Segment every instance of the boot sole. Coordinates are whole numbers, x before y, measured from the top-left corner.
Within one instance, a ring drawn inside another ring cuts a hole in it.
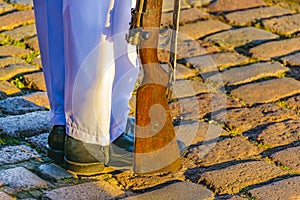
[[[102,162],[86,163],[81,163],[68,160],[65,156],[64,158],[64,162],[66,171],[67,170],[69,170],[74,173],[78,175],[89,176],[98,174],[103,173],[104,170],[106,166]]]
[[[64,151],[60,150],[52,149],[51,147],[47,146],[47,156],[55,162],[62,163],[64,162]]]

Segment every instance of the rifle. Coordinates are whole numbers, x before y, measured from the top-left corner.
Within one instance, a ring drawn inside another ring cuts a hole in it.
[[[132,13],[131,27],[126,39],[130,43],[138,46],[137,50],[144,74],[143,79],[137,91],[135,140],[134,147],[135,151],[134,162],[134,171],[137,173],[155,173],[175,171],[181,168],[180,152],[179,151],[168,103],[167,95],[169,84],[172,81],[169,74],[160,66],[157,54],[159,34],[163,0],[137,0],[136,8]],[[176,61],[176,43],[171,45],[171,53],[170,58],[172,62],[172,77],[175,79],[174,73]],[[175,0],[175,9],[178,9],[173,18],[174,24],[173,28],[178,29],[179,5],[180,0]],[[173,31],[172,38],[173,44],[177,38]]]

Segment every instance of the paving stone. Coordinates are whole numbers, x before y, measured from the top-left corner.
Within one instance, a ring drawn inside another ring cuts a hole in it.
[[[163,3],[163,10],[162,8],[163,12],[165,12],[172,11],[174,8],[174,1],[172,0],[164,0]],[[181,0],[181,9],[190,8],[190,5],[186,3],[186,1],[185,0]]]
[[[37,92],[27,95],[22,96],[23,99],[29,102],[31,102],[35,104],[37,106],[45,108],[50,109],[50,107],[48,97],[46,92]]]
[[[300,153],[300,147],[298,146],[299,147],[294,147],[283,150],[275,153],[270,156],[272,160],[284,166],[287,166],[289,169],[294,170],[298,172],[300,172],[300,156],[299,151]]]
[[[3,68],[9,65],[16,64],[26,64],[26,61],[18,57],[3,57],[5,58],[0,58],[0,68]]]
[[[46,86],[43,72],[35,72],[37,73],[33,73],[24,75],[25,80],[27,87],[31,88],[32,89],[44,91],[46,91]]]
[[[250,190],[249,192],[254,198],[259,199],[281,199],[292,200],[296,200],[300,199],[300,186],[299,188],[300,181],[300,177],[294,177],[292,178],[291,178],[280,181],[275,182],[268,185]]]
[[[11,95],[16,94],[22,91],[14,85],[6,81],[0,81],[0,91],[6,93],[4,94]]]
[[[0,118],[0,129],[2,130],[0,133],[5,134],[6,134],[11,137],[15,137],[24,136],[29,137],[39,133],[48,132],[51,126],[49,120],[49,112],[47,111],[36,111],[38,112],[27,113],[23,115],[11,116]]]
[[[11,13],[1,16],[0,17],[0,31],[5,30],[11,29],[15,27],[17,27],[25,23],[33,23],[34,21],[34,14],[33,10],[23,10],[25,11],[20,11]]]
[[[39,169],[43,175],[43,176],[47,176],[45,177],[53,179],[57,181],[66,178],[71,178],[75,175],[73,175],[64,169],[59,166],[55,164],[44,164],[40,166],[39,165]]]
[[[19,27],[12,30],[7,31],[3,32],[2,33],[9,36],[10,37],[16,40],[20,41],[20,40],[32,37],[35,35],[36,35],[36,29],[35,24],[29,24],[31,25],[23,26]]]
[[[252,48],[249,51],[249,55],[250,53],[252,57],[262,60],[270,60],[276,58],[280,56],[284,56],[286,55],[300,50],[300,38],[291,38],[293,39],[288,39],[277,41],[268,42],[257,46]]]
[[[234,49],[234,48],[246,45],[256,45],[266,41],[278,38],[278,35],[269,32],[264,30],[252,27],[242,27],[244,28],[240,28],[222,32],[220,33],[214,34],[205,38],[204,41],[215,43],[225,48]]]
[[[13,200],[16,199],[12,197],[5,193],[0,191],[0,199],[3,200]],[[0,4],[1,6],[1,1]]]
[[[255,139],[258,133],[261,133],[264,129],[266,127],[271,124],[276,122],[280,122],[289,119],[296,119],[298,116],[293,112],[273,104],[262,104],[258,105],[248,108],[228,108],[224,113],[220,113],[215,115],[215,121],[222,123],[232,132],[242,134],[248,137]],[[226,116],[224,119],[224,114]],[[218,115],[220,114],[220,118]]]
[[[178,101],[179,102],[174,102],[170,104],[170,109],[173,117],[179,118],[183,120],[192,120],[206,118],[213,119],[218,112],[228,108],[234,108],[242,106],[237,102],[231,99],[228,99],[223,96],[219,94],[215,94],[211,93],[212,94],[201,94],[196,97],[183,99]],[[225,114],[221,113],[220,116]]]
[[[118,188],[113,186],[106,182],[102,181],[97,181],[99,182],[93,182],[81,184],[75,186],[65,187],[45,192],[43,196],[42,195],[42,200],[70,200],[68,199],[77,200],[83,200],[81,199],[89,200],[93,200],[98,199],[105,200],[112,199],[115,197],[121,198],[125,196],[124,192]]]
[[[47,188],[49,184],[28,170],[22,167],[15,167],[17,168],[13,168],[5,170],[1,170],[0,173],[0,183],[6,184],[4,185],[6,186],[2,189],[7,193],[12,194],[22,191],[41,188]]]
[[[238,10],[245,9],[253,8],[257,7],[266,6],[266,3],[262,0],[249,0],[245,1],[235,0],[216,0],[216,1],[208,6],[209,11],[212,12],[226,12]]]
[[[185,35],[191,39],[197,40],[198,39],[204,36],[221,31],[230,29],[232,27],[218,20],[211,19],[207,19],[209,20],[197,21],[194,23],[190,24],[186,24],[182,26],[179,27],[179,33]]]
[[[37,148],[42,152],[46,154],[47,150],[48,136],[50,134],[46,133],[42,133],[42,134],[37,135],[27,138],[25,138],[27,142],[31,144],[33,147]]]
[[[204,83],[194,80],[182,80],[180,81],[176,81],[172,88],[173,95],[173,98],[183,98],[188,97],[195,96],[198,94],[204,93],[208,93],[209,91],[208,86]]]
[[[292,95],[296,94],[300,92],[300,82],[294,79],[290,78],[276,78],[278,79],[274,79],[257,83],[256,83],[245,85],[231,91],[231,95],[235,96],[249,104],[262,103],[273,102],[285,97],[288,97]]]
[[[275,62],[268,62],[264,63],[257,63],[241,67],[228,69],[221,73],[221,75],[223,82],[227,85],[234,85],[246,83],[266,77],[277,76],[279,76],[289,71],[289,68],[285,67],[279,63]]]
[[[242,26],[248,25],[251,23],[257,22],[258,21],[262,19],[278,16],[287,15],[285,14],[290,14],[294,13],[294,12],[288,9],[283,8],[276,6],[270,6],[268,7],[263,7],[252,9],[251,9],[230,13],[225,16],[228,21],[237,25]]]
[[[34,158],[39,157],[39,154],[33,149],[28,146],[24,145],[19,145],[17,146],[6,146],[0,149],[0,155],[1,153],[0,161],[0,165],[17,163],[21,162]],[[1,174],[1,170],[0,172]]]
[[[210,72],[219,71],[219,69],[223,69],[232,66],[249,63],[250,59],[240,54],[229,52],[219,52],[221,53],[217,53],[206,55],[198,56],[186,59],[187,61],[200,71],[200,73],[206,73]]]
[[[3,45],[5,46],[0,46],[0,55],[1,57],[8,56],[17,56],[29,54],[30,52],[29,50],[21,48],[16,46],[8,45]]]
[[[300,66],[300,52],[299,52],[297,53],[296,53],[292,55],[286,56],[280,59],[282,61],[286,64],[288,64],[294,66]]]
[[[216,140],[214,145],[209,152],[203,149],[206,146],[200,145],[189,149],[185,156],[190,160],[191,160],[195,163],[206,167],[228,162],[233,161],[243,160],[251,158],[252,156],[259,155],[263,150],[248,141],[247,142],[246,138],[239,136],[229,138],[219,141]]]
[[[39,68],[33,65],[26,64],[24,65],[10,65],[4,68],[1,68],[0,71],[0,80],[8,80],[16,76],[17,75],[25,73],[33,72],[39,70]]]
[[[148,192],[135,196],[128,197],[122,200],[153,200],[162,199],[166,200],[181,199],[197,199],[208,200],[212,200],[214,199],[214,195],[211,191],[200,185],[194,183],[184,182],[177,182],[179,183],[174,183],[152,191]]]
[[[288,98],[282,102],[289,108],[287,109],[289,109],[293,111],[299,115],[300,113],[300,96],[298,95],[293,95],[292,97]]]
[[[12,3],[20,4],[24,5],[28,5],[33,6],[33,0],[11,0]]]
[[[188,68],[181,64],[177,64],[176,69],[175,75],[176,81],[182,81],[180,80],[189,78],[194,77],[198,74],[197,71],[198,70]],[[169,67],[168,65],[169,64],[161,64],[162,68],[163,67],[167,72]]]
[[[194,7],[200,7],[205,6],[210,4],[213,0],[186,0],[188,4],[189,4]]]
[[[38,41],[37,36],[30,38],[25,41],[25,45],[26,43],[30,48],[31,49],[36,52],[40,52]]]
[[[296,119],[292,119],[294,120],[286,120],[281,122],[273,123],[270,124],[264,128],[261,132],[257,132],[256,140],[260,143],[266,145],[270,148],[287,145],[300,140],[300,130],[299,126],[300,120]]]
[[[7,12],[11,12],[12,11],[16,9],[10,4],[0,1],[0,14]]]
[[[211,16],[210,15],[202,10],[197,8],[189,8],[191,9],[186,9],[181,11],[180,14],[180,19],[179,23],[182,24],[180,25],[193,22],[197,20],[204,19],[206,19]],[[163,25],[164,26],[172,25],[173,23],[172,19],[173,17],[173,12],[168,12],[166,13],[162,13],[162,17],[161,22]]]
[[[296,14],[294,15],[284,16],[276,18],[268,19],[262,21],[262,25],[267,28],[274,32],[281,34],[287,35],[291,35],[300,31],[300,14]]]
[[[199,180],[200,183],[205,182],[210,188],[214,188],[214,192],[221,194],[234,194],[239,192],[240,190],[252,185],[257,185],[255,184],[263,183],[279,176],[286,174],[286,173],[276,166],[262,161],[251,161],[243,163],[234,165],[232,166],[214,171],[209,171],[202,174]]]
[[[9,115],[17,115],[24,114],[30,112],[45,110],[46,109],[33,103],[21,97],[11,97],[4,100],[0,101],[0,109],[2,113]]]

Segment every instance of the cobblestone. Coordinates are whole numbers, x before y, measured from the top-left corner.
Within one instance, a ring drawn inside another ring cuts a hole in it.
[[[4,92],[5,94],[10,95],[15,94],[20,92],[21,90],[14,85],[6,81],[0,81],[0,91]]]
[[[39,68],[33,65],[26,64],[24,65],[10,65],[4,68],[0,69],[0,80],[8,80],[16,76],[24,73],[33,72],[39,70]]]
[[[300,92],[300,82],[295,80],[291,78],[277,78],[279,79],[274,79],[257,83],[254,83],[242,86],[238,88],[231,91],[231,95],[232,95],[241,99],[249,104],[260,103],[264,103],[273,102],[281,99],[282,98],[297,94]],[[276,90],[272,89],[276,87]]]
[[[22,191],[33,189],[42,188],[47,188],[49,184],[45,181],[40,178],[39,177],[28,170],[22,167],[15,167],[17,168],[13,168],[5,170],[1,170],[0,173],[0,184],[5,184],[5,186],[3,189],[6,193],[13,194]]]
[[[174,1],[170,0],[167,0],[163,1],[163,12],[165,12],[172,11],[174,7]],[[186,3],[186,1],[185,0],[181,0],[181,9],[190,8],[190,5]]]
[[[23,10],[25,11],[20,11],[11,13],[1,16],[0,17],[0,31],[4,30],[8,30],[26,23],[33,23],[34,21],[34,12],[31,10]]]
[[[205,38],[204,41],[215,43],[219,45],[224,48],[235,49],[233,48],[240,47],[246,45],[257,45],[263,42],[274,39],[278,38],[278,35],[269,32],[264,30],[252,27],[242,27],[244,28],[240,28],[227,31],[215,34],[212,35]]]
[[[30,24],[32,25],[22,26],[20,27],[15,29],[3,32],[2,33],[9,36],[9,37],[14,39],[15,40],[20,41],[20,40],[28,38],[33,36],[36,35],[36,29],[35,24]]]
[[[250,195],[258,199],[282,199],[295,200],[300,198],[300,189],[299,185],[300,183],[300,177],[293,177],[295,178],[291,178],[284,180],[272,183],[268,185],[258,188],[249,191]]]
[[[43,175],[44,176],[48,178],[53,179],[56,181],[67,178],[73,178],[74,176],[74,175],[68,172],[64,169],[55,164],[44,164],[40,166],[39,169]]]
[[[5,58],[0,58],[0,68],[3,68],[10,65],[17,64],[26,64],[26,61],[18,57],[3,57]]]
[[[294,66],[300,66],[300,52],[299,52],[297,53],[296,53],[292,55],[286,56],[280,59],[281,60],[286,64],[288,64]]]
[[[277,58],[281,56],[285,56],[296,51],[300,51],[300,38],[291,38],[293,39],[289,39],[277,41],[268,42],[257,46],[252,48],[249,51],[249,55],[250,53],[252,57],[262,60],[269,60]]]
[[[287,167],[292,170],[294,170],[300,172],[300,154],[299,156],[300,147],[293,147],[275,153],[271,155],[271,159],[280,164]]]
[[[226,19],[231,23],[241,26],[243,26],[247,25],[251,23],[254,23],[266,18],[270,18],[272,17],[285,15],[294,13],[294,12],[288,9],[283,8],[276,6],[271,6],[269,7],[263,7],[252,9],[245,10],[241,11],[233,12],[226,15]]]
[[[265,162],[261,161],[252,161],[238,164],[219,170],[206,172],[201,175],[200,182],[204,182],[211,187],[220,194],[234,194],[239,192],[243,189],[251,185],[260,184],[258,183],[263,183],[277,177],[285,174],[286,173],[279,168],[275,166]]]
[[[20,145],[16,146],[7,146],[0,149],[1,158],[0,159],[0,166],[6,164],[10,164],[17,163],[28,160],[34,158],[39,157],[38,153],[33,149],[27,146],[23,145]]]
[[[291,35],[300,31],[300,14],[297,14],[293,15],[286,16],[270,19],[264,20],[262,21],[262,25],[271,30],[277,33],[285,35]]]
[[[8,56],[19,56],[29,54],[30,52],[29,50],[21,48],[16,46],[8,45],[3,45],[5,46],[0,46],[0,55],[1,57]]]
[[[81,184],[74,186],[67,187],[61,188],[47,192],[43,195],[42,200],[68,200],[70,199],[75,200],[79,200],[83,199],[90,200],[98,199],[107,200],[114,198],[112,197],[116,197],[120,198],[125,197],[125,195],[123,191],[116,187],[114,187],[108,183],[101,181],[97,181],[99,182],[94,182]]]
[[[35,72],[37,73],[33,73],[24,75],[25,80],[27,87],[28,87],[35,90],[46,91],[46,87],[45,80],[43,74],[43,72]]]
[[[48,99],[46,92],[34,92],[36,93],[32,93],[28,95],[24,95],[23,98],[25,100],[29,102],[31,102],[35,104],[37,106],[45,108],[50,109],[50,107]]]
[[[14,198],[5,193],[0,191],[0,199],[3,200],[14,200]],[[1,2],[0,4],[1,6]]]
[[[29,143],[36,148],[38,148],[41,152],[46,154],[46,149],[48,141],[48,135],[50,134],[46,133],[42,133],[42,134],[37,135],[27,138],[25,138],[28,143]]]
[[[232,11],[245,9],[258,7],[267,5],[265,4],[264,0],[251,0],[240,2],[242,1],[236,0],[218,0],[208,6],[210,12],[227,12]]]

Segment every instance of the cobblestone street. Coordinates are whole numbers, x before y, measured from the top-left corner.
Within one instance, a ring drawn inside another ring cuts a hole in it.
[[[283,3],[276,5],[263,0],[182,0],[178,44],[178,57],[177,80],[173,87],[174,97],[170,104],[171,113],[174,120],[177,137],[190,146],[182,160],[183,166],[181,170],[170,173],[151,175],[138,175],[128,171],[117,171],[108,168],[103,174],[88,177],[78,176],[65,170],[46,156],[47,135],[50,128],[49,115],[49,106],[39,53],[32,0],[16,0],[12,1],[0,0],[0,200],[20,199],[25,200],[41,199],[46,200],[77,200],[114,199],[169,200],[174,199],[209,200],[300,200],[300,7],[287,6]],[[169,26],[172,22],[173,0],[164,0],[162,26]],[[159,58],[164,64],[168,59],[167,46],[159,50]],[[135,100],[134,95],[130,103],[134,108]]]

